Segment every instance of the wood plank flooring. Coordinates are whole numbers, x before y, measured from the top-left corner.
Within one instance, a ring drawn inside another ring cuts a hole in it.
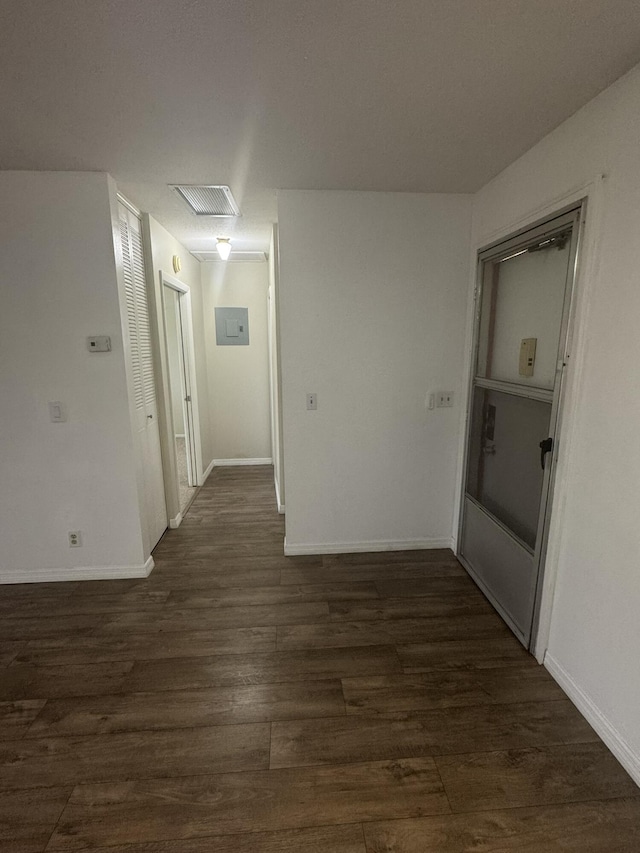
[[[91,850],[95,853],[506,853],[513,850],[528,853],[630,853],[640,851],[640,792],[553,680],[518,644],[448,550],[286,558],[282,556],[283,520],[276,512],[271,467],[214,469],[179,529],[168,532],[154,553],[156,568],[148,579],[0,587],[0,853]]]

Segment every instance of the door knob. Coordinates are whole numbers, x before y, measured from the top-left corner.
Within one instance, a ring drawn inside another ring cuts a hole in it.
[[[553,445],[553,438],[549,437],[539,443],[540,450],[541,452],[540,456],[541,466],[544,471],[545,468],[545,458],[546,454],[551,452]]]

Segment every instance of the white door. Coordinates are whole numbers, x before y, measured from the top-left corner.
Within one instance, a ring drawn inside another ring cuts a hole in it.
[[[124,277],[129,337],[133,400],[135,413],[133,427],[142,486],[141,509],[145,548],[149,554],[167,528],[167,518],[157,410],[157,401],[143,249],[141,223],[138,217],[120,203],[119,208],[120,231],[122,244]]]
[[[199,442],[199,438],[196,432],[194,410],[196,391],[193,377],[194,371],[190,364],[188,343],[191,333],[191,315],[188,309],[189,294],[177,291],[176,308],[176,313],[179,348],[179,360],[184,392],[184,411],[188,483],[190,487],[198,486],[197,446]]]
[[[187,308],[184,303],[189,298],[187,293],[168,283],[163,275],[163,297],[169,383],[171,394],[171,405],[174,439],[181,437],[184,441],[184,451],[186,455],[186,481],[181,484],[192,488],[198,485],[196,442],[193,407],[195,394],[192,383],[187,342],[190,323]],[[179,463],[179,481],[182,476]],[[176,456],[181,456],[176,449]]]

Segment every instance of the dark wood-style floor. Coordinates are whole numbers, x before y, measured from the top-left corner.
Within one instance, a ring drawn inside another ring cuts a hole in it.
[[[169,532],[155,551],[156,568],[148,580],[26,585],[0,588],[0,853],[93,850],[127,853],[441,853],[504,851],[607,853],[640,850],[640,792],[551,678],[518,644],[448,551],[295,558],[282,557],[283,521],[275,511],[271,468],[215,469],[179,530]]]

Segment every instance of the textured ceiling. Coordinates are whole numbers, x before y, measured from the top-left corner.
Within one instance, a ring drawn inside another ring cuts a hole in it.
[[[103,170],[111,173],[126,196],[152,214],[190,248],[210,248],[217,234],[233,237],[237,248],[265,250],[276,213],[275,189],[284,188],[451,192],[473,192],[640,59],[640,3],[636,0],[171,0],[1,0],[0,5],[0,166],[4,169]],[[244,213],[240,220],[195,220],[167,185],[171,183],[229,183]]]

